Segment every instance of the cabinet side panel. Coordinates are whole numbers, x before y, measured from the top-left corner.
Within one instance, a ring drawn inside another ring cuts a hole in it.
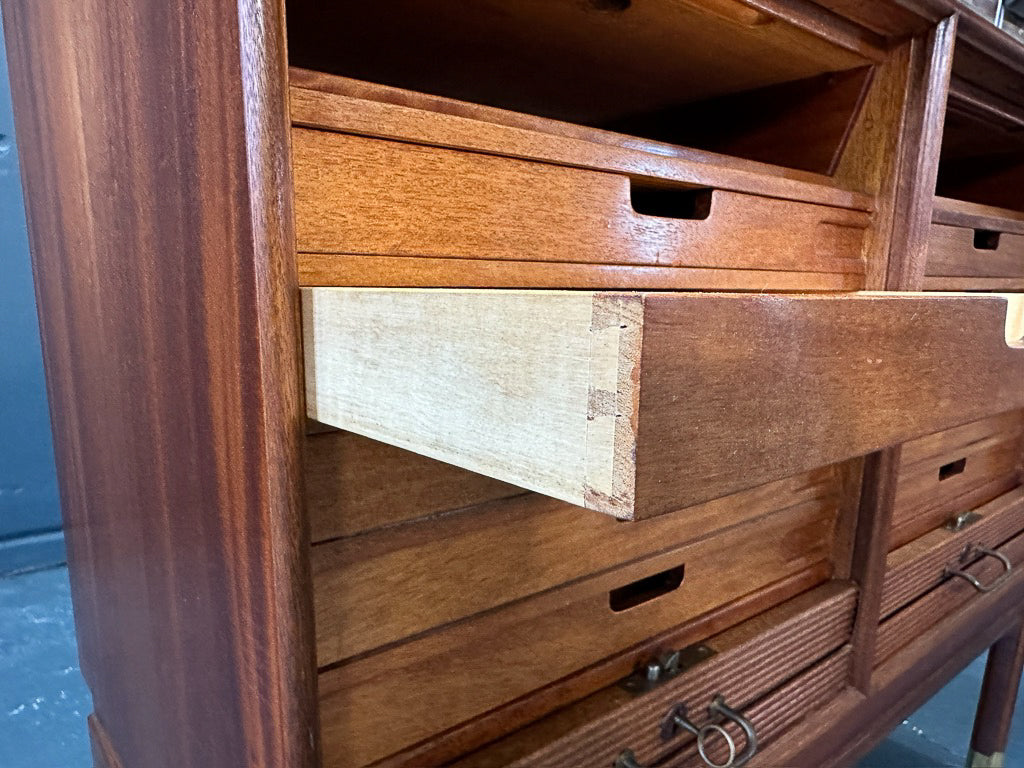
[[[236,3],[139,0],[133,3],[2,0],[27,200],[31,243],[82,665],[110,745],[125,766],[312,766],[316,759],[314,674],[305,533],[299,504],[301,412],[297,313],[284,86],[283,11],[276,0],[240,0]]]

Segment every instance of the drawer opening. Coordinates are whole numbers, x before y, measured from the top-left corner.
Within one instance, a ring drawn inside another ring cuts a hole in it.
[[[1019,212],[1024,211],[1024,96],[1018,86],[1015,71],[985,60],[980,52],[957,45],[945,117],[936,189],[937,195],[967,202],[1008,209]],[[985,73],[984,81],[978,79]]]
[[[487,0],[470,4],[453,0],[419,3],[409,0],[321,3],[310,0],[287,0],[289,61],[293,66],[372,83],[602,129],[826,175],[832,174],[872,78],[873,67],[888,55],[883,41],[867,29],[856,29],[856,43],[846,22],[831,36],[735,0],[533,0],[516,3]]]
[[[964,472],[966,467],[967,460],[966,456],[959,459],[940,466],[938,473],[939,480],[942,481],[948,479]]]
[[[680,587],[683,582],[685,570],[685,565],[680,565],[609,591],[609,606],[612,611],[618,613],[638,606],[674,591]]]
[[[973,241],[975,249],[980,250],[998,250],[1000,239],[1000,232],[992,230],[979,229],[975,229]]]
[[[630,203],[635,212],[642,215],[687,220],[705,220],[710,216],[712,204],[713,190],[705,188],[697,189],[648,184],[636,179],[630,179]]]

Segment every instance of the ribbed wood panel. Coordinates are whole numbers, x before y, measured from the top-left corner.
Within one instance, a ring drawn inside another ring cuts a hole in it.
[[[976,589],[960,578],[952,578],[903,609],[881,624],[878,631],[875,659],[875,666],[879,666],[905,645],[920,636],[938,622],[967,603],[979,594]],[[992,558],[985,558],[964,569],[984,583],[989,583],[1004,573],[1002,565]],[[1013,539],[998,549],[1014,563],[1024,563],[1024,534]]]
[[[814,666],[748,707],[743,713],[753,724],[760,749],[768,745],[811,712],[817,711],[840,692],[846,683],[852,653],[850,646],[845,646],[825,660]],[[699,757],[695,744],[691,744],[665,768],[676,768],[706,768],[704,761]],[[723,741],[711,739],[706,748],[709,757],[717,763],[726,763],[728,753]],[[727,722],[724,727],[733,737],[739,751],[744,749],[745,742],[740,727]]]
[[[698,725],[706,719],[706,706],[716,694],[723,694],[732,706],[744,707],[845,642],[850,636],[856,592],[851,588],[774,626],[702,664],[663,687],[595,720],[514,763],[515,768],[590,768],[612,764],[622,749],[631,748],[641,762],[655,761],[679,749],[680,741],[667,748],[657,729],[668,710],[679,702],[687,702]]]
[[[942,581],[945,567],[956,563],[967,546],[979,544],[991,548],[1005,541],[1024,528],[1024,488],[1018,488],[977,509],[983,518],[956,534],[940,528],[890,554],[887,561],[887,571],[883,588],[881,616],[888,616],[916,597]]]

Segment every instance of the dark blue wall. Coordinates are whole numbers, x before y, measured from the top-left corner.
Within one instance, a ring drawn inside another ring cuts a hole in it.
[[[38,327],[29,256],[23,200],[11,106],[6,54],[0,45],[0,573],[59,562],[64,559],[49,417],[42,367]]]

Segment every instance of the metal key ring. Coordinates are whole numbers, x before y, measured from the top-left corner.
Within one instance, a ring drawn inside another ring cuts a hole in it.
[[[710,723],[700,728],[697,735],[697,747],[699,755],[710,768],[734,768],[735,762],[737,752],[735,740],[722,726],[718,724]],[[717,763],[709,757],[705,750],[705,742],[709,733],[718,733],[725,739],[729,752],[729,757],[724,763]]]

